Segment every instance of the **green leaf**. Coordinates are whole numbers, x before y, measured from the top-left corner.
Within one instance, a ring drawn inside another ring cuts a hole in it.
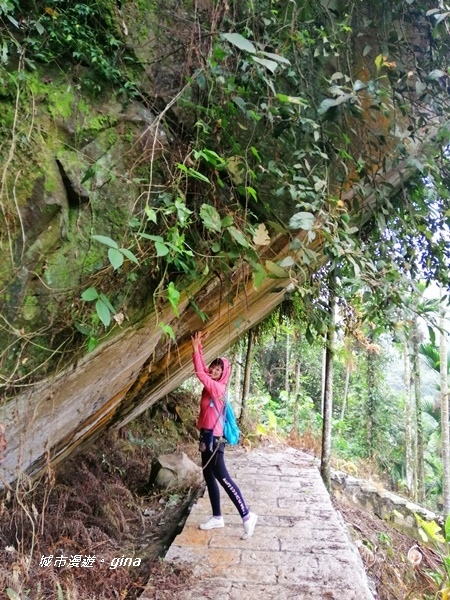
[[[98,338],[92,337],[90,337],[88,341],[88,347],[87,345],[88,352],[90,352],[92,351],[98,346],[99,342]]]
[[[139,228],[141,225],[141,221],[135,217],[132,217],[128,222],[128,226],[135,229]]]
[[[233,101],[244,114],[247,115],[246,102],[239,96],[234,96],[232,99]]]
[[[289,224],[289,229],[302,229],[308,231],[312,229],[314,225],[315,220],[314,215],[308,212],[298,212],[291,217]]]
[[[105,326],[106,327],[110,326],[111,320],[111,313],[108,307],[102,300],[98,299],[96,303],[96,311],[99,318]]]
[[[99,299],[108,307],[111,312],[111,313],[116,314],[116,310],[115,309],[108,298],[105,294],[102,293],[99,295]]]
[[[156,211],[152,209],[147,205],[145,207],[145,212],[148,220],[154,222],[156,225],[157,221],[157,216]]]
[[[434,344],[436,343],[436,336],[434,328],[428,325],[427,327],[428,329],[430,340],[431,343]]]
[[[135,255],[129,250],[124,248],[120,248],[119,251],[129,260],[133,262],[138,265],[139,265],[139,262]]]
[[[144,233],[140,233],[139,236],[143,238],[151,240],[155,242],[164,242],[164,240],[161,236],[157,236]]]
[[[446,73],[439,69],[435,69],[428,74],[426,78],[428,80],[435,80],[445,76],[447,74]]]
[[[383,61],[383,56],[384,55],[380,54],[375,58],[375,65],[377,69],[377,71],[379,71],[382,65]]]
[[[352,235],[358,232],[359,231],[359,227],[355,226],[353,226],[346,229],[345,233]]]
[[[288,278],[288,273],[281,267],[272,261],[266,260],[265,265],[266,269],[273,277],[280,278]]]
[[[111,248],[118,249],[118,244],[113,240],[109,237],[100,235],[93,235],[92,238],[99,242],[108,246]]]
[[[161,257],[166,255],[169,253],[169,249],[167,245],[164,243],[156,241],[155,244],[156,251],[157,253],[157,257]]]
[[[223,228],[224,228],[228,227],[233,224],[233,219],[231,215],[227,215],[222,219],[221,224]]]
[[[221,33],[222,38],[226,40],[239,49],[248,52],[252,54],[256,54],[256,49],[252,42],[248,40],[241,35],[237,33]]]
[[[261,157],[257,149],[253,146],[251,146],[250,149],[251,151],[258,160],[260,163],[261,161]]]
[[[45,29],[39,21],[36,21],[35,24],[36,29],[39,34],[39,35],[43,35],[45,33]]]
[[[360,80],[356,80],[353,85],[353,89],[355,93],[363,89],[366,89],[368,86],[368,84]]]
[[[424,541],[430,540],[436,542],[440,542],[444,543],[445,540],[441,533],[441,527],[434,521],[427,521],[423,519],[415,512],[415,517],[418,523],[419,527],[419,532],[421,536]]]
[[[11,588],[7,588],[6,591],[7,594],[9,599],[12,600],[21,600],[20,596]]]
[[[211,183],[209,179],[205,176],[191,167],[189,167],[188,172],[188,174],[195,178],[199,180],[207,183]]]
[[[116,270],[121,267],[124,261],[124,255],[118,250],[114,248],[109,248],[108,253],[108,257],[114,269]]]
[[[178,305],[180,300],[180,293],[175,287],[173,282],[170,282],[168,286],[167,291],[168,299],[171,305],[176,316],[179,317]]]
[[[87,289],[81,294],[81,298],[85,301],[92,301],[97,299],[98,298],[98,294],[95,288],[92,287]]]
[[[256,201],[257,201],[257,195],[256,190],[252,187],[247,185],[246,190],[251,197]]]
[[[281,261],[280,260],[279,266],[283,268],[287,268],[295,265],[295,262],[292,256],[288,256]]]
[[[260,288],[267,276],[266,272],[263,266],[258,264],[254,266],[252,274],[253,276],[253,283],[256,290]]]
[[[343,94],[335,98],[328,98],[322,101],[318,109],[318,114],[321,115],[325,114],[330,108],[338,106],[351,99],[356,98],[355,94],[351,93]]]
[[[207,229],[219,232],[222,230],[221,218],[219,214],[216,209],[212,206],[207,204],[202,204],[200,211],[200,217],[204,225]]]
[[[214,151],[207,149],[199,151],[194,151],[194,156],[196,160],[201,157],[218,169],[225,167],[227,163],[223,158]]]
[[[264,59],[254,56],[252,56],[253,61],[259,63],[273,73],[274,73],[278,66],[278,63],[272,60]]]
[[[90,335],[92,328],[81,323],[75,322],[74,325],[77,330],[84,335]]]
[[[274,53],[263,51],[261,51],[261,54],[268,57],[268,58],[273,60],[287,65],[291,65],[291,63],[288,59],[283,56]]]
[[[360,274],[361,270],[360,266],[357,263],[349,254],[347,257],[350,263],[352,264],[355,276],[356,277],[358,278]]]
[[[306,106],[308,104],[307,103],[303,98],[299,97],[290,96],[283,94],[277,93],[276,98],[281,102],[285,103],[289,103]]]
[[[233,238],[242,246],[247,248],[249,245],[247,240],[243,234],[237,229],[233,226],[229,226],[228,230]]]
[[[176,342],[174,341],[176,340],[174,332],[171,326],[163,323],[160,323],[160,326],[164,334],[168,335],[172,341]]]

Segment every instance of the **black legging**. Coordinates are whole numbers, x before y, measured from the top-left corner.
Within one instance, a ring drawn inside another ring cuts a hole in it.
[[[219,482],[237,509],[241,517],[245,517],[249,511],[238,487],[231,478],[225,465],[224,458],[224,444],[220,444],[214,454],[209,448],[201,453],[203,472],[207,487],[212,508],[213,516],[221,516],[220,497],[220,493],[217,481]]]

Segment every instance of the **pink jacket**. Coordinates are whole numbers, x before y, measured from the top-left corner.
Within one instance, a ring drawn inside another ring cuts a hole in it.
[[[217,413],[216,409],[211,404],[211,399],[214,399],[218,411],[221,412],[223,407],[223,403],[227,386],[231,371],[231,367],[229,361],[222,357],[224,368],[220,379],[216,381],[211,378],[209,374],[209,370],[204,361],[202,346],[200,346],[198,352],[193,354],[193,362],[196,375],[204,387],[202,391],[200,406],[200,411],[197,423],[197,429],[212,429],[214,436],[223,436],[223,427]]]

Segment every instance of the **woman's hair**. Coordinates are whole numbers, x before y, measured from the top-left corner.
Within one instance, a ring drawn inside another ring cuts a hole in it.
[[[211,362],[209,366],[211,367],[216,366],[220,366],[222,369],[223,371],[224,367],[224,364],[222,359],[220,358],[216,358]]]

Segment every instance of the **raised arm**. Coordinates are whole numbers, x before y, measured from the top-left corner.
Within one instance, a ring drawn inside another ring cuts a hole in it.
[[[225,385],[212,379],[209,373],[209,368],[205,363],[203,355],[202,341],[208,337],[209,333],[196,332],[191,338],[193,350],[193,360],[195,373],[200,382],[204,385],[208,392],[215,400],[222,399],[225,389]]]

